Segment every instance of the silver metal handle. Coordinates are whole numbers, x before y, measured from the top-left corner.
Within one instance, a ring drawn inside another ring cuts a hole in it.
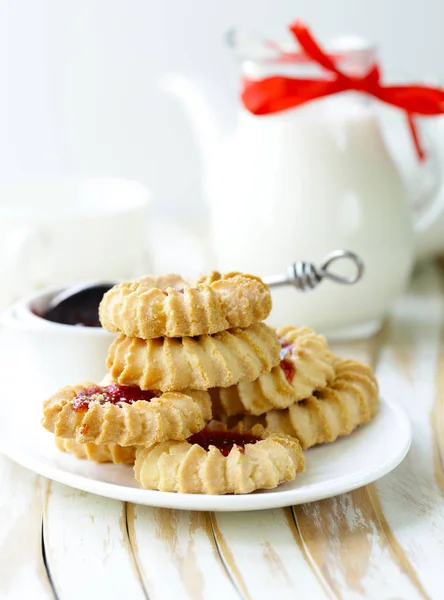
[[[305,291],[314,289],[324,278],[339,284],[350,285],[356,284],[362,277],[364,272],[364,264],[360,257],[353,252],[346,250],[335,250],[326,256],[319,267],[307,261],[298,261],[290,265],[285,273],[266,277],[262,280],[271,287],[278,287],[287,285],[291,285],[295,287],[300,291]],[[348,277],[337,274],[330,270],[331,265],[337,261],[343,259],[349,260],[354,264],[356,271],[354,275]]]

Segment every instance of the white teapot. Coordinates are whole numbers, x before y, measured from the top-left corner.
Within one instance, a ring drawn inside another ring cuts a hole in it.
[[[351,289],[324,282],[315,293],[304,296],[287,287],[273,291],[272,324],[306,323],[336,337],[359,337],[377,331],[387,311],[406,286],[415,255],[423,248],[430,250],[429,233],[433,224],[444,212],[443,170],[444,164],[444,117],[422,119],[420,137],[415,130],[417,144],[427,142],[426,159],[417,163],[415,180],[408,187],[397,162],[408,153],[404,146],[394,160],[372,97],[356,88],[267,114],[253,114],[241,105],[235,130],[224,138],[217,131],[217,120],[197,84],[178,75],[169,75],[167,88],[183,101],[194,125],[197,139],[201,142],[205,169],[204,191],[210,207],[211,234],[218,269],[247,271],[263,276],[279,272],[296,258],[316,262],[334,248],[350,249],[362,257],[366,268],[363,280]],[[289,52],[270,43],[240,41],[238,37],[234,46],[240,59],[242,77],[254,82],[273,77],[280,83],[289,77],[299,79],[315,78],[329,86],[334,75],[294,45]],[[331,53],[342,72],[364,78],[375,64],[375,49],[357,38],[343,38],[335,42]]]

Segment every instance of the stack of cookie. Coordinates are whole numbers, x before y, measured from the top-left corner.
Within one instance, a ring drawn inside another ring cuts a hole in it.
[[[288,326],[274,331],[262,322],[272,309],[269,288],[257,277],[236,273],[223,276],[213,272],[192,287],[178,276],[148,277],[115,286],[104,297],[100,307],[100,318],[105,329],[119,334],[110,347],[107,363],[109,372],[104,381],[65,387],[45,402],[43,425],[56,435],[57,447],[80,458],[135,464],[135,477],[146,488],[189,493],[246,493],[293,479],[305,467],[302,450],[349,434],[359,425],[371,419],[377,410],[378,386],[371,369],[355,361],[340,359],[331,352],[324,337],[305,327]]]
[[[212,421],[212,404],[209,389],[222,418],[229,416],[223,412],[224,401],[217,396],[217,390],[234,390],[237,385],[260,381],[281,367],[281,345],[275,332],[262,322],[272,309],[269,288],[257,277],[235,273],[224,276],[212,273],[192,287],[178,276],[149,277],[116,286],[105,295],[100,308],[100,318],[105,329],[119,333],[110,348],[107,364],[109,375],[101,384],[91,383],[65,387],[44,403],[43,425],[55,434],[58,447],[79,457],[100,461],[135,462],[136,479],[146,488],[193,493],[247,493],[260,488],[270,488],[294,478],[305,466],[299,441],[287,435],[272,432],[260,424],[252,424],[251,428],[240,422],[228,430],[224,423]]]

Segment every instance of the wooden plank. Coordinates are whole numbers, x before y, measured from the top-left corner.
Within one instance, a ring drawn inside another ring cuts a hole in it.
[[[377,495],[373,486],[368,486],[330,499],[293,508],[295,519],[309,563],[320,572],[335,596],[342,598],[377,598],[382,600],[397,597],[405,599],[428,598],[413,566],[406,557],[392,534],[380,508]],[[385,325],[382,331],[371,340],[333,345],[332,348],[336,353],[375,365],[379,360],[388,336],[389,326]]]
[[[337,597],[346,599],[363,598],[377,598],[381,600],[399,598],[405,600],[422,599],[427,597],[413,569],[409,564],[393,547],[390,539],[374,507],[370,493],[371,485],[358,490],[319,502],[294,507],[297,524],[307,555],[320,572]]]
[[[242,513],[213,513],[213,527],[219,550],[229,573],[244,598],[279,598],[279,600],[292,600],[297,597],[320,600],[332,597],[328,594],[322,575],[308,565],[300,545],[300,537],[296,530],[290,508]]]
[[[32,597],[33,600],[47,600],[54,597],[45,567],[42,554],[42,489],[45,485],[46,480],[0,455],[0,567],[0,598],[7,600],[21,600]]]
[[[127,532],[125,503],[105,498],[70,488],[54,482],[48,482],[44,515],[44,541],[48,568],[57,596],[65,600],[77,600],[81,598],[131,598],[131,600],[144,600],[146,596],[133,555]]]
[[[214,600],[220,598],[226,600],[238,600],[239,595],[224,567],[214,540],[209,513],[170,510],[137,505],[128,505],[128,528],[137,563],[150,600],[175,600],[179,599]]]
[[[378,371],[382,394],[401,404],[408,414],[413,426],[413,445],[405,461],[389,476],[376,483],[375,492],[383,518],[396,542],[400,560],[407,561],[414,570],[426,594],[432,598],[442,598],[442,566],[444,562],[444,484],[442,453],[444,442],[442,437],[444,392],[443,379],[444,366],[443,295],[439,272],[435,266],[430,265],[422,268],[415,280],[411,294],[400,302],[396,308],[389,329],[387,343],[383,349]]]

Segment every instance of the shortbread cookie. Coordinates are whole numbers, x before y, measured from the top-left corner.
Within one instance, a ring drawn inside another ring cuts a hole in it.
[[[141,445],[148,445],[167,440],[184,440],[194,433],[200,431],[211,418],[211,404],[209,394],[203,391],[185,391],[181,393],[161,393],[150,391],[143,391],[136,387],[113,384],[103,387],[90,382],[82,385],[64,387],[45,402],[42,423],[44,427],[59,437],[72,439],[78,443],[93,442],[97,444],[118,444],[122,446]]]
[[[336,368],[336,376],[332,384],[305,400],[294,404],[286,410],[274,410],[260,417],[246,416],[242,417],[243,426],[250,427],[257,423],[265,424],[268,430],[289,435],[299,440],[303,449],[319,444],[333,441],[342,436],[348,435],[358,426],[369,421],[375,415],[378,405],[378,385],[371,368],[353,360],[347,360],[337,359]],[[237,418],[233,417],[227,421],[230,423]]]
[[[237,328],[212,335],[204,335],[194,338],[160,338],[149,340],[127,337],[122,334],[116,338],[110,348],[107,362],[112,378],[122,384],[136,385],[143,389],[156,389],[164,391],[190,389],[207,389],[213,387],[226,387],[243,380],[253,380],[265,373],[280,362],[280,346],[275,331],[264,324],[256,324],[244,329]]]
[[[172,492],[203,494],[246,494],[258,489],[272,489],[283,482],[291,480],[304,469],[304,459],[300,444],[287,436],[267,433],[262,426],[256,426],[249,431],[244,431],[242,425],[230,431],[222,424],[213,422],[201,432],[194,435],[184,442],[164,442],[152,447],[137,450],[134,470],[136,479],[146,488]]]
[[[325,338],[317,334],[308,327],[296,327],[288,326],[275,330],[281,344],[281,362],[268,373],[261,376],[254,381],[243,381],[233,386],[224,389],[218,388],[210,391],[214,405],[213,413],[215,417],[222,414],[231,415],[246,413],[259,415],[273,409],[284,409],[296,402],[308,397],[315,391],[324,388],[334,377],[334,355],[330,352]]]
[[[121,332],[128,336],[146,339],[161,337],[180,337],[212,334],[236,327],[244,328],[263,320],[269,315],[271,308],[271,295],[268,287],[259,277],[238,273],[229,273],[224,275],[214,272],[198,281],[194,288],[176,274],[157,277],[147,276],[137,280],[118,284],[105,294],[100,306],[100,319],[104,328],[112,332]]]
[[[60,450],[71,454],[80,459],[86,459],[94,462],[101,463],[111,462],[118,464],[134,464],[137,446],[130,446],[124,447],[117,444],[107,444],[103,445],[95,444],[90,442],[86,443],[78,443],[71,439],[67,439],[59,437],[55,437],[56,446]]]

